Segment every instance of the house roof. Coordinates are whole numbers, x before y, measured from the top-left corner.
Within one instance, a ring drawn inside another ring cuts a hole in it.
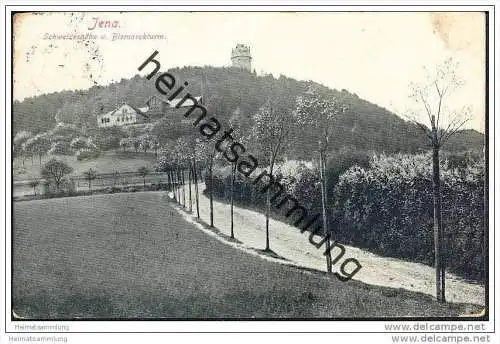
[[[141,115],[147,118],[149,118],[149,116],[145,114],[145,112],[141,110],[141,109],[131,105],[125,104],[123,105],[127,105],[130,106],[135,112],[136,110],[136,113]]]
[[[116,111],[117,109],[104,113],[98,114],[97,117],[105,116],[110,115]]]
[[[169,102],[168,97],[160,95],[154,95],[149,98],[146,102],[147,106],[141,107],[136,107],[130,104],[124,103],[115,109],[106,113],[97,115],[98,118],[105,116],[112,116],[120,109],[124,106],[127,106],[134,110],[137,114],[141,115],[147,118],[150,118],[147,114],[150,108],[149,103],[151,99],[156,98],[165,103],[169,105],[170,108],[175,108],[177,104],[181,102],[183,98],[176,98],[170,101]],[[181,105],[180,107],[190,107],[194,105],[193,99],[186,99]],[[201,95],[193,98],[198,102],[202,99]]]
[[[99,114],[97,117],[110,115],[111,116],[115,114],[118,110],[125,106],[127,106],[134,110],[137,114],[141,115],[147,118],[150,118],[144,113],[148,110],[144,111],[143,109],[145,108],[138,108],[132,105],[125,103],[113,110],[103,114]]]
[[[149,98],[146,103],[149,104],[150,100],[154,98],[156,98],[163,102],[168,104],[170,108],[175,108],[178,103],[182,101],[183,98],[176,98],[170,101],[169,102],[168,97],[160,95],[154,95]],[[194,106],[194,102],[190,99],[186,99],[182,104],[180,107]],[[194,97],[194,98],[198,103],[202,98],[201,96]]]
[[[177,104],[182,101],[183,98],[176,98],[171,101],[170,102],[170,107],[176,107]],[[194,104],[194,103],[191,99],[187,99],[184,103],[182,103],[181,107],[193,106]],[[194,97],[194,99],[198,102],[200,101],[201,97],[202,96]]]

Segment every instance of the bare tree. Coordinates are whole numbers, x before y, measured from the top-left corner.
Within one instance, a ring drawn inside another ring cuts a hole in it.
[[[273,172],[278,158],[283,152],[286,147],[287,140],[291,122],[290,117],[288,112],[282,109],[277,110],[270,101],[262,106],[254,117],[255,122],[252,131],[252,135],[254,143],[267,163],[269,168],[269,175],[274,179]],[[270,195],[272,191],[270,187],[267,187],[266,198],[266,211],[265,215],[266,221],[266,239],[265,250],[270,251],[269,234],[269,225],[271,202]]]
[[[32,163],[33,161],[33,156],[38,154],[40,167],[42,164],[42,156],[46,154],[50,148],[50,140],[48,134],[44,133],[45,134],[39,134],[26,140],[23,146],[26,152],[29,152],[32,157]]]
[[[200,218],[199,205],[199,198],[198,179],[198,174],[196,161],[196,157],[193,157],[192,159],[191,168],[193,176],[193,180],[195,191],[195,200],[196,206],[197,216],[198,220]]]
[[[214,221],[213,200],[214,187],[213,176],[213,169],[217,151],[216,153],[215,145],[213,149],[209,149],[209,154],[207,155],[208,171],[209,176],[211,185],[209,192],[210,215],[210,227],[213,228],[214,226]]]
[[[13,152],[15,157],[19,157],[21,159],[23,167],[25,166],[26,153],[27,153],[24,148],[24,143],[31,138],[32,138],[32,136],[31,132],[25,131],[19,131],[15,136],[13,140]]]
[[[331,256],[330,251],[330,238],[331,234],[328,228],[328,191],[326,173],[326,162],[328,157],[329,141],[331,135],[334,127],[336,117],[347,110],[347,105],[340,99],[323,95],[317,87],[311,86],[304,94],[298,97],[297,102],[296,118],[298,126],[307,126],[312,128],[318,141],[320,182],[322,198],[322,211],[324,238],[326,246],[325,251],[328,272],[332,272]]]
[[[35,180],[30,181],[29,185],[33,188],[34,192],[35,197],[36,195],[36,189],[40,183],[40,180],[39,179],[35,179]]]
[[[120,175],[119,171],[115,171],[113,174],[113,186],[115,186],[119,183],[120,179]]]
[[[210,182],[210,188],[208,188],[209,199],[210,215],[210,227],[214,227],[214,214],[213,195],[214,191],[213,174],[214,166],[221,157],[218,151],[214,145],[209,140],[201,139],[196,141],[194,155],[195,160],[204,167],[206,167],[207,174],[205,177],[205,185],[207,182],[207,177]]]
[[[64,162],[56,159],[51,159],[42,166],[41,173],[42,177],[48,181],[53,180],[56,186],[57,192],[59,192],[60,188],[65,176],[73,172],[73,168],[68,165]]]
[[[143,176],[143,183],[144,191],[146,188],[146,176],[150,174],[150,171],[148,167],[146,166],[141,166],[137,171],[142,178]]]
[[[233,130],[233,134],[235,141],[243,145],[247,144],[250,138],[248,134],[247,135],[243,134],[243,128],[247,128],[251,126],[250,121],[248,117],[241,114],[241,112],[234,112],[231,117],[229,121],[230,125]],[[231,173],[230,180],[231,178],[230,201],[230,236],[233,240],[235,238],[234,229],[234,197],[237,165],[238,159],[230,164],[231,166]]]
[[[192,162],[191,164],[193,171],[195,187],[195,196],[197,216],[198,220],[200,218],[199,205],[199,188],[198,183],[203,182],[201,168],[206,165],[209,160],[209,152],[208,143],[200,139],[194,140],[195,144],[193,149]],[[213,212],[211,216],[211,222],[213,226]],[[211,208],[213,210],[213,202]],[[200,179],[197,178],[200,177]]]
[[[97,178],[97,174],[96,171],[91,168],[89,168],[89,170],[84,172],[84,178],[88,183],[89,193],[93,192],[92,191],[91,186],[92,180],[93,180]]]
[[[181,193],[179,196],[179,202],[182,194],[183,203],[183,207],[186,208],[186,203],[185,176],[186,172],[190,173],[189,172],[192,158],[194,153],[193,152],[193,146],[194,144],[192,138],[189,136],[185,136],[177,139],[173,148],[175,164],[180,181],[180,185],[182,186]],[[188,209],[190,213],[192,210],[191,175],[189,174],[188,177],[189,206]]]
[[[441,203],[440,166],[440,151],[444,144],[470,120],[470,107],[464,107],[458,111],[451,110],[447,105],[452,93],[461,87],[464,83],[456,75],[457,64],[450,58],[436,68],[435,73],[431,74],[427,73],[426,81],[420,84],[414,83],[410,85],[411,91],[410,97],[418,106],[419,110],[415,110],[407,117],[424,132],[432,149],[433,199],[433,219],[436,283],[436,298],[441,302],[445,302],[445,265],[446,249],[444,243],[444,232],[442,224]],[[423,112],[427,115],[427,126],[416,120],[417,114]]]

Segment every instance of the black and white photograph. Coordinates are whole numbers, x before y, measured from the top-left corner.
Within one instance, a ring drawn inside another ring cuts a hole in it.
[[[474,7],[372,8],[298,7],[248,8],[202,7],[67,6],[6,8],[6,71],[5,156],[6,198],[5,316],[9,342],[23,341],[18,333],[32,331],[52,342],[62,342],[71,331],[87,332],[86,326],[98,326],[96,331],[139,332],[135,322],[169,332],[234,331],[232,324],[241,331],[311,332],[364,331],[395,332],[386,342],[493,342],[494,296],[493,148],[494,132],[492,50],[493,6]],[[305,321],[304,329],[291,321]],[[436,320],[446,327],[431,327]]]

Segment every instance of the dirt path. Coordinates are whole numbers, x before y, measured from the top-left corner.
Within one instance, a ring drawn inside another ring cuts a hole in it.
[[[434,271],[432,267],[423,264],[408,262],[400,259],[383,257],[352,246],[346,246],[345,257],[355,258],[361,263],[362,269],[352,278],[368,284],[398,288],[402,288],[412,291],[422,292],[431,295],[435,295]],[[295,227],[270,219],[270,246],[273,251],[297,265],[322,271],[326,271],[326,261],[321,251],[308,242],[308,233],[302,233]],[[263,214],[248,210],[234,207],[234,227],[235,237],[249,247],[263,250],[265,246],[265,218]],[[485,305],[485,292],[483,286],[468,282],[458,277],[448,273],[446,277],[446,297],[448,302],[469,303]],[[214,201],[214,226],[224,234],[230,235],[230,205]],[[201,194],[205,187],[202,182],[199,187],[200,191],[200,216],[208,224],[210,219],[208,198]],[[195,216],[194,196],[193,192],[193,218]],[[332,268],[338,272],[339,262]],[[188,192],[186,186],[186,200],[188,203]]]

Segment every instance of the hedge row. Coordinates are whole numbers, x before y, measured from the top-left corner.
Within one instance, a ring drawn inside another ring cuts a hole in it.
[[[329,184],[330,203],[328,207],[332,237],[338,241],[367,249],[375,253],[433,265],[434,254],[433,233],[432,162],[430,155],[415,155],[373,156],[365,167],[359,167],[357,163],[339,176],[338,166],[331,165],[327,172],[328,180],[338,180],[337,185]],[[441,169],[442,207],[442,217],[445,234],[446,260],[447,270],[471,279],[485,280],[484,229],[485,207],[484,198],[485,176],[484,159],[467,154],[459,158],[452,156],[443,158]],[[321,211],[320,189],[316,171],[301,165],[290,177],[276,176],[292,195],[312,214]],[[265,198],[247,177],[240,176],[236,179],[234,199],[237,204],[264,210]],[[230,198],[231,175],[225,170],[216,174],[212,181],[206,178],[207,190],[213,188],[215,197],[226,200]],[[273,216],[280,217],[283,212],[276,211]]]

